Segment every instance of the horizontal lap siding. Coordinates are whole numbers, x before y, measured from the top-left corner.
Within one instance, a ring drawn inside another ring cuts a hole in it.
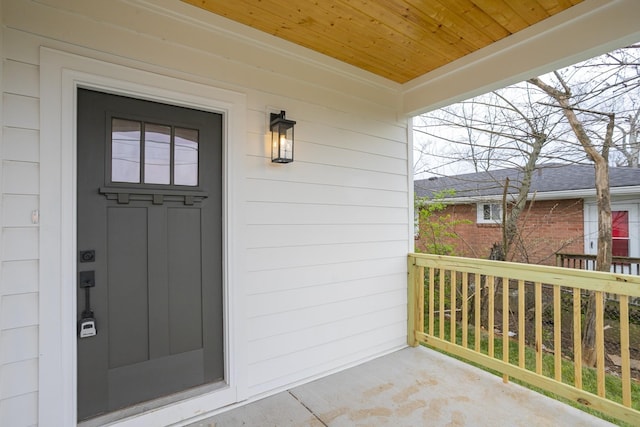
[[[83,1],[54,1],[28,2],[9,0],[3,2],[3,91],[1,245],[0,295],[3,306],[0,327],[0,418],[25,426],[37,424],[38,262],[38,226],[31,222],[31,213],[39,208],[39,47],[44,46],[129,65],[247,94],[247,125],[240,184],[233,213],[238,228],[229,236],[240,249],[242,270],[231,275],[244,280],[229,285],[245,296],[245,307],[232,307],[246,316],[248,366],[241,366],[248,378],[248,395],[255,395],[326,373],[402,346],[406,340],[406,255],[409,245],[407,123],[396,120],[396,87],[362,81],[315,62],[300,62],[284,49],[277,62],[263,48],[213,28],[221,22],[190,6],[160,0],[159,5],[169,4],[185,16],[158,13],[154,3]],[[286,109],[287,117],[297,121],[294,163],[286,165],[271,164],[267,137],[268,113]]]
[[[32,212],[39,210],[39,69],[36,63],[27,59],[20,47],[8,48],[8,40],[4,37],[3,33],[2,90],[2,133],[0,141],[1,176],[0,213],[1,236],[0,241],[0,420],[10,420],[11,425],[28,426],[37,424],[38,350],[38,228],[32,221]]]
[[[249,382],[255,394],[318,375],[326,371],[404,344],[406,337],[406,311],[407,189],[407,171],[406,146],[402,139],[404,128],[379,122],[368,122],[360,117],[351,120],[339,111],[335,123],[331,122],[334,113],[312,110],[313,116],[306,117],[303,106],[293,105],[300,110],[287,109],[287,116],[297,121],[294,164],[270,165],[268,141],[260,143],[265,134],[266,118],[262,111],[254,111],[249,116],[250,134],[256,139],[247,152],[247,206],[246,215],[248,238],[246,261],[248,268],[248,341]]]

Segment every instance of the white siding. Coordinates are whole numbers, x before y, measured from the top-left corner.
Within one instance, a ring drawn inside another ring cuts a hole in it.
[[[38,209],[39,181],[39,102],[39,75],[37,66],[12,57],[11,52],[21,51],[19,45],[10,50],[3,31],[2,38],[2,133],[0,141],[0,190],[0,354],[0,420],[16,426],[37,426],[38,382],[38,227],[31,222],[32,212]]]
[[[40,162],[39,148],[41,115],[56,115],[58,111],[40,111],[39,60],[42,46],[247,94],[246,131],[239,194],[234,195],[235,230],[231,233],[242,259],[235,260],[242,283],[230,283],[234,290],[244,295],[246,306],[234,308],[244,313],[247,332],[241,335],[247,363],[239,367],[248,381],[238,395],[250,397],[315,377],[403,346],[406,341],[406,256],[410,244],[407,121],[397,118],[398,86],[248,29],[244,35],[258,38],[255,42],[229,33],[236,25],[179,2],[164,0],[158,2],[69,0],[30,2],[7,0],[3,2],[2,158],[0,308],[0,418],[15,426],[37,425],[38,385],[38,362],[39,288],[48,284],[46,277],[38,278],[39,226],[31,220],[45,194],[40,194]],[[294,164],[273,166],[270,161],[266,136],[269,111],[287,110],[287,117],[297,121]],[[42,425],[59,425],[53,420],[41,421]],[[162,14],[158,6],[169,6],[170,11]],[[275,45],[275,50],[264,49],[267,44]]]

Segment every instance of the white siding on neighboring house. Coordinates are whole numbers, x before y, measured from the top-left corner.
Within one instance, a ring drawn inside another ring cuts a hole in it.
[[[41,107],[39,96],[41,46],[246,95],[245,128],[238,163],[228,165],[238,194],[233,194],[230,210],[235,228],[229,231],[234,282],[228,283],[246,304],[229,308],[244,318],[238,331],[231,331],[239,354],[238,376],[246,378],[237,393],[240,399],[268,393],[404,346],[406,341],[406,257],[410,242],[407,121],[397,116],[398,86],[388,82],[356,78],[359,72],[333,61],[300,61],[295,53],[304,51],[283,42],[275,53],[226,32],[235,25],[175,1],[41,1],[3,0],[3,79],[2,180],[0,302],[0,419],[12,426],[62,425],[54,419],[38,419],[38,404],[45,415],[48,402],[38,402],[39,381],[46,381],[47,372],[39,372],[39,355],[44,337],[39,335],[39,314],[51,311],[39,306],[39,290],[49,285],[52,271],[40,278],[39,227],[31,217],[41,206],[41,170],[59,159],[39,157],[39,142],[49,137],[39,134],[41,114],[50,119],[61,112]],[[286,109],[287,117],[297,121],[294,164],[272,165],[266,140],[268,113]],[[157,4],[176,10],[176,14],[159,12]]]

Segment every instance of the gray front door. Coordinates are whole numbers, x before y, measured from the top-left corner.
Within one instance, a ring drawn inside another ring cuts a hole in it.
[[[78,89],[77,154],[78,338],[77,355],[78,377],[78,420],[85,419],[195,387],[223,380],[222,243],[222,120],[219,114],[86,90]]]

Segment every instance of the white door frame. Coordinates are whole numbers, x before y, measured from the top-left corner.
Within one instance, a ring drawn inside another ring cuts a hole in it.
[[[223,114],[223,257],[223,269],[225,360],[225,387],[116,422],[120,427],[173,424],[247,398],[245,321],[238,307],[243,307],[243,293],[239,285],[245,282],[238,267],[243,236],[237,223],[239,215],[239,185],[241,181],[242,149],[246,136],[246,98],[244,94],[121,65],[45,48],[40,49],[40,200],[39,359],[39,423],[40,427],[77,425],[76,300],[76,97],[78,86],[149,100],[196,108]]]

